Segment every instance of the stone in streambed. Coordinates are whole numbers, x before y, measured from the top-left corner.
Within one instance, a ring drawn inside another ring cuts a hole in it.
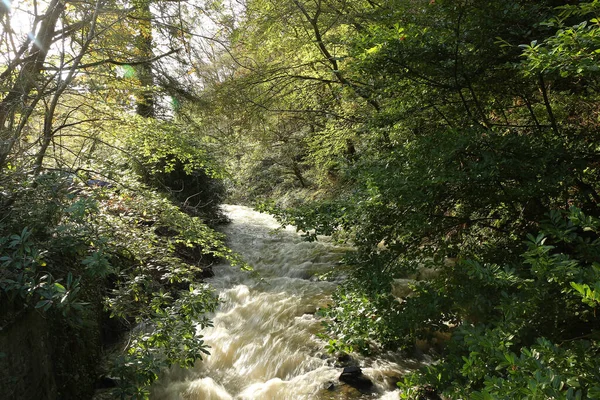
[[[371,380],[363,374],[361,368],[356,366],[351,366],[343,369],[343,371],[339,378],[339,380],[361,391],[369,390],[374,386]]]

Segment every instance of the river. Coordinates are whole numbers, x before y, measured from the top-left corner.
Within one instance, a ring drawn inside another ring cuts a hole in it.
[[[335,245],[324,238],[316,242],[305,242],[293,228],[279,229],[279,225],[272,217],[242,206],[227,205],[223,207],[232,222],[223,228],[231,248],[239,253],[255,268],[256,275],[225,265],[214,265],[215,276],[208,281],[218,292],[222,302],[212,319],[214,326],[201,332],[212,353],[193,368],[186,370],[175,368],[165,374],[154,387],[151,398],[158,400],[288,400],[309,399],[323,400],[362,399],[398,399],[393,383],[400,375],[415,368],[417,364],[392,353],[375,360],[354,355],[355,361],[374,384],[374,393],[362,393],[338,381],[342,369],[325,350],[325,341],[315,335],[320,331],[320,323],[314,314],[318,307],[326,305],[337,283],[318,278],[338,263],[348,249]]]

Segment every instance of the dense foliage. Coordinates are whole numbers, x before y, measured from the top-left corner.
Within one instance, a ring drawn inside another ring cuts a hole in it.
[[[496,1],[396,0],[384,2],[319,0],[275,2],[256,0],[246,2],[245,17],[233,27],[231,65],[237,71],[212,93],[215,107],[239,110],[231,128],[250,151],[230,156],[242,189],[238,197],[250,202],[263,201],[261,208],[306,232],[308,240],[325,233],[353,243],[357,252],[348,256],[349,279],[340,287],[330,308],[323,311],[332,349],[374,352],[384,348],[409,350],[426,340],[440,361],[400,384],[406,398],[415,397],[426,382],[450,398],[598,398],[599,318],[597,314],[600,264],[598,226],[599,209],[598,70],[600,2],[596,1]]]
[[[108,372],[123,383],[120,387],[124,394],[142,396],[161,370],[173,364],[190,366],[208,350],[196,333],[197,327],[209,325],[205,314],[214,310],[217,300],[210,288],[200,282],[212,261],[221,258],[236,259],[223,244],[221,236],[208,227],[198,218],[185,214],[165,197],[136,182],[133,176],[128,179],[121,177],[119,189],[89,186],[77,176],[49,173],[37,177],[21,176],[16,186],[13,175],[2,183],[3,193],[11,195],[10,212],[3,214],[1,245],[2,251],[2,272],[0,283],[3,299],[26,311],[35,310],[71,326],[85,338],[84,331],[108,322],[102,320],[103,308],[117,321],[109,337],[116,337],[127,329],[132,329],[124,354],[117,353]],[[19,312],[3,316],[5,323],[18,322]]]
[[[92,2],[53,0],[46,2],[0,2],[0,328],[2,378],[0,396],[14,398],[91,398],[99,378],[106,375],[120,398],[146,398],[159,373],[171,365],[190,366],[208,352],[199,331],[211,323],[206,317],[219,303],[211,288],[202,282],[218,259],[246,267],[224,244],[224,237],[208,226],[223,220],[218,207],[223,198],[224,169],[217,166],[209,142],[192,123],[177,112],[175,95],[185,96],[190,105],[200,101],[182,85],[170,84],[176,75],[185,74],[186,62],[194,52],[201,52],[201,43],[192,40],[194,25],[201,12],[199,3],[100,0]],[[20,346],[24,335],[35,347],[30,349]]]
[[[600,250],[599,105],[600,1],[455,0],[249,0],[242,2],[98,1],[94,3],[51,0],[38,16],[36,38],[16,37],[6,7],[0,3],[1,47],[5,56],[0,62],[0,230],[2,298],[11,300],[7,316],[19,309],[49,314],[77,327],[93,323],[87,314],[102,298],[111,313],[137,327],[127,350],[114,366],[132,386],[122,388],[123,394],[140,396],[164,365],[191,365],[206,349],[193,330],[209,323],[201,317],[216,306],[210,290],[196,283],[204,266],[217,256],[237,260],[203,221],[213,218],[226,184],[233,200],[256,204],[306,233],[309,241],[324,233],[355,245],[343,271],[348,278],[322,313],[332,351],[411,350],[426,343],[439,361],[399,383],[405,398],[418,397],[427,386],[450,398],[600,398],[599,355]],[[197,27],[208,20],[214,31],[209,35]]]

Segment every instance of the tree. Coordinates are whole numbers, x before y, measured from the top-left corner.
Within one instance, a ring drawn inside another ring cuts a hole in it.
[[[331,234],[351,240],[358,250],[347,258],[352,272],[325,313],[334,349],[412,348],[416,339],[431,338],[436,331],[450,332],[453,340],[444,365],[425,376],[441,390],[455,397],[470,397],[472,393],[503,397],[507,374],[513,379],[527,381],[536,373],[532,353],[564,360],[581,353],[580,369],[594,372],[593,356],[597,353],[597,318],[589,319],[569,282],[589,281],[588,288],[576,286],[588,300],[592,299],[598,238],[592,227],[584,234],[573,205],[591,220],[598,216],[597,125],[592,116],[598,108],[596,66],[597,3],[593,1],[572,5],[563,2],[417,1],[396,1],[380,4],[372,2],[289,2],[272,9],[269,2],[251,3],[247,11],[253,22],[243,43],[267,44],[258,52],[241,52],[254,55],[254,68],[231,83],[274,116],[288,116],[292,112],[322,112],[323,118],[313,118],[316,130],[306,130],[304,156],[313,182],[320,183],[317,202],[298,201],[293,208],[279,198],[261,208],[272,211],[284,224],[294,224],[312,240],[319,234]],[[539,378],[540,386],[562,384],[567,396],[575,396],[580,383],[583,396],[595,393],[594,378],[569,383],[569,373],[550,383]],[[411,295],[398,300],[392,294],[395,279],[415,278]],[[522,363],[511,362],[520,372],[511,373],[495,361],[514,354]],[[573,234],[567,246],[563,240],[566,230]],[[558,343],[570,349],[564,353],[553,346]],[[530,304],[530,309],[520,309],[513,304]],[[424,277],[424,266],[435,276]],[[422,380],[407,381],[405,389]],[[491,351],[499,346],[506,346],[501,353]]]
[[[54,0],[49,3],[45,13],[40,19],[36,18],[36,25],[40,22],[40,27],[35,39],[29,38],[22,43],[19,48],[2,46],[14,54],[14,58],[9,61],[1,75],[0,84],[8,88],[7,93],[0,102],[0,139],[2,143],[0,150],[0,168],[5,168],[8,157],[15,144],[20,138],[22,129],[37,103],[41,100],[45,85],[38,81],[42,76],[42,70],[50,47],[54,40],[56,27],[60,15],[64,9],[64,1]],[[5,18],[4,22],[5,30],[5,39],[11,40],[5,44],[14,43],[11,39],[12,31],[9,24],[9,19]],[[32,92],[36,87],[39,88],[36,96],[30,99]],[[22,117],[18,119],[17,114],[20,110]]]
[[[38,385],[18,370],[1,386],[0,396],[42,397],[90,398],[100,367],[102,325],[111,313],[116,322],[108,325],[132,328],[141,322],[153,330],[142,335],[132,331],[128,347],[111,362],[111,371],[122,379],[117,390],[123,396],[143,398],[161,370],[175,364],[190,366],[207,352],[205,343],[197,336],[196,329],[209,323],[205,316],[218,304],[211,289],[199,281],[209,275],[210,264],[220,257],[245,266],[223,243],[222,238],[195,214],[172,198],[142,183],[147,176],[169,175],[176,168],[200,186],[213,184],[219,172],[198,135],[172,111],[158,113],[163,96],[155,87],[159,61],[177,63],[175,44],[185,45],[188,37],[175,35],[161,23],[174,15],[151,16],[152,4],[100,0],[93,2],[50,1],[30,10],[34,14],[36,38],[12,30],[3,4],[0,20],[5,28],[0,37],[3,58],[0,64],[0,139],[0,297],[2,301],[3,343],[14,343],[14,337],[25,330],[46,344],[44,358],[57,360],[55,368],[41,373],[55,393],[37,393]],[[17,352],[28,350],[18,346],[8,346],[0,359],[0,366],[7,371],[27,358]],[[216,212],[219,192],[202,187],[205,192],[188,196],[213,203],[211,210]],[[19,325],[42,319],[39,330]]]

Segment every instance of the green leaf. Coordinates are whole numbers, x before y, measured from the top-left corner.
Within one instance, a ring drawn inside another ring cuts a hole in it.
[[[36,310],[37,309],[44,307],[45,307],[52,304],[52,300],[39,300],[35,306]]]
[[[588,288],[590,287],[588,286],[583,284],[579,284],[575,282],[570,282],[571,287],[572,287],[577,291],[583,295],[585,295],[586,286]]]
[[[61,294],[66,292],[66,288],[61,284],[57,282],[55,282],[54,285],[53,284],[55,290],[59,293],[61,293]]]

